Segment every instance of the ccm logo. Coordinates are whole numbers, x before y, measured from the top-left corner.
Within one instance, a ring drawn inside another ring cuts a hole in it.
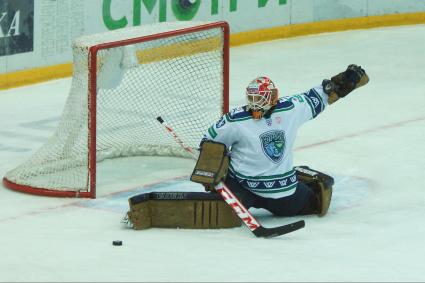
[[[247,226],[252,231],[256,229],[260,226],[257,222],[247,210],[242,206],[241,205],[237,199],[235,198],[224,189],[223,188],[220,188],[216,189],[222,196],[227,204],[229,204],[232,208]]]

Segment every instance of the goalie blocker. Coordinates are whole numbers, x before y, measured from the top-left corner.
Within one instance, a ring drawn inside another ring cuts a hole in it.
[[[226,147],[223,143],[207,140],[201,143],[200,155],[199,156],[191,177],[191,181],[203,184],[207,190],[214,190],[214,186],[216,185],[226,177],[229,165],[229,161],[228,152]]]

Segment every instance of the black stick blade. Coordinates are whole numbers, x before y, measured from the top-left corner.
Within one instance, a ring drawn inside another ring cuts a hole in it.
[[[262,226],[259,227],[252,232],[258,237],[269,238],[280,236],[300,229],[306,226],[304,220],[301,220],[296,222],[281,226],[272,228],[266,228]]]

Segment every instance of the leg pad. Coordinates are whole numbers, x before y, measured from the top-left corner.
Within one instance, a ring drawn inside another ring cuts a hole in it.
[[[334,184],[334,179],[330,176],[318,171],[312,169],[307,166],[299,166],[295,168],[296,174],[299,181],[303,182],[310,187],[313,191],[316,197],[317,203],[317,208],[314,212],[320,216],[323,216],[327,214],[330,204],[332,196],[332,187]]]
[[[241,226],[241,221],[231,208],[225,203],[217,193],[189,192],[153,192],[155,193],[142,194],[129,199],[130,210],[127,214],[130,222],[135,230],[146,229],[151,227],[168,228],[212,229],[237,227]]]

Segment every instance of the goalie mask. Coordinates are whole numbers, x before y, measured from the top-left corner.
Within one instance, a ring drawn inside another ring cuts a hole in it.
[[[271,109],[277,103],[278,99],[278,90],[275,86],[273,82],[267,77],[261,76],[263,77],[258,77],[251,82],[246,89],[246,93],[248,105],[248,110],[250,110],[254,119],[261,119],[265,113]]]

